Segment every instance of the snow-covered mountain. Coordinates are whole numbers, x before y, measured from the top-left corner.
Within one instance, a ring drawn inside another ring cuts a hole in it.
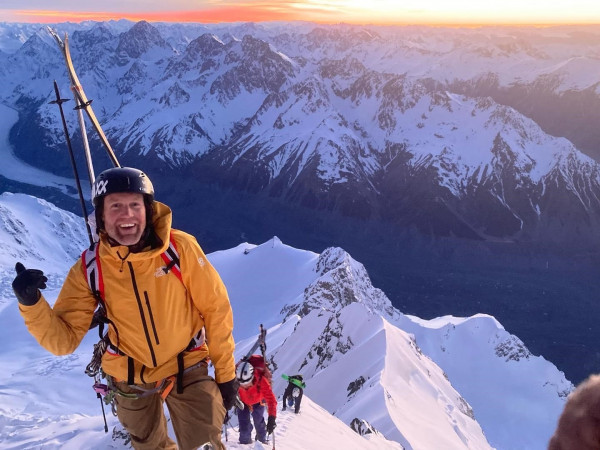
[[[505,29],[448,29],[393,27],[319,26],[312,24],[158,25],[110,23],[58,24],[59,32],[69,31],[73,57],[83,84],[119,157],[154,170],[176,168],[192,186],[214,182],[225,188],[263,194],[315,210],[325,210],[364,220],[377,220],[435,235],[499,241],[551,242],[566,245],[599,245],[600,179],[597,163],[574,146],[582,128],[546,134],[557,126],[545,124],[532,100],[529,108],[510,99],[514,86],[540,92],[541,102],[587,92],[588,102],[600,101],[593,75],[598,69],[597,28]],[[62,59],[44,29],[3,23],[3,47],[14,51],[4,55],[0,75],[4,86],[0,100],[21,113],[11,136],[17,155],[33,164],[65,174],[69,161],[56,157],[64,145],[55,105],[48,105],[52,77],[61,81],[62,92],[68,92]],[[593,155],[600,139],[584,147]],[[39,137],[39,144],[32,145],[31,136]]]
[[[318,251],[339,245],[368,266],[371,274],[397,308],[427,318],[450,314],[469,316],[480,312],[495,316],[508,330],[520,336],[535,353],[546,355],[577,382],[600,367],[600,357],[594,348],[600,333],[594,322],[598,295],[597,254],[600,248],[599,97],[594,73],[599,73],[599,27],[501,28],[457,29],[453,28],[326,26],[309,23],[175,24],[118,22],[56,24],[59,35],[68,32],[75,67],[104,129],[122,164],[147,170],[160,197],[174,209],[178,226],[199,236],[209,250],[231,248],[241,241],[262,242],[275,234],[296,247]],[[66,210],[79,211],[63,134],[51,81],[57,79],[63,97],[70,97],[62,56],[44,26],[29,24],[0,24],[0,106],[2,142],[10,164],[0,164],[0,191],[23,192],[48,200]],[[71,101],[64,105],[76,157],[82,162],[81,141]],[[94,137],[91,149],[97,171],[111,165]],[[58,175],[54,178],[25,166],[23,162]]]
[[[532,355],[517,337],[506,332],[494,318],[484,314],[466,318],[446,317],[425,321],[394,309],[384,293],[372,285],[366,269],[341,248],[328,248],[319,254],[290,247],[275,237],[260,245],[246,243],[207,255],[222,276],[230,294],[235,320],[236,355],[240,358],[254,341],[260,322],[268,326],[267,351],[274,376],[274,392],[281,397],[285,384],[280,374],[303,373],[307,386],[300,415],[278,411],[277,445],[292,449],[316,448],[465,449],[545,449],[571,385],[553,364],[541,357]],[[5,193],[0,196],[0,241],[5,256],[0,262],[0,338],[3,344],[0,354],[0,440],[4,448],[124,448],[123,434],[114,417],[109,417],[111,433],[104,435],[100,406],[91,388],[91,380],[82,373],[97,337],[91,332],[73,355],[55,358],[42,350],[28,333],[19,315],[10,285],[15,260],[45,270],[49,277],[48,298],[55,299],[67,269],[87,243],[81,219],[44,201],[26,195]],[[238,448],[235,428],[227,428],[227,447]],[[354,421],[373,431],[363,436],[351,430]]]

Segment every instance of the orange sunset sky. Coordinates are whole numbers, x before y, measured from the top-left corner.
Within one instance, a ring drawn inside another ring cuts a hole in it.
[[[256,0],[29,0],[2,0],[0,8],[0,22],[31,22],[52,23],[68,21],[77,22],[88,20],[99,21],[124,18],[134,20],[213,23],[218,22],[303,20],[327,23],[421,24],[448,25],[506,24],[511,25],[531,24],[538,25],[567,24],[600,24],[600,0],[377,0],[284,0],[278,1]]]

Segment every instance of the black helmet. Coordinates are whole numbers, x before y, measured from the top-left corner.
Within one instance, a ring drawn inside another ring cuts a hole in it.
[[[154,198],[154,191],[152,183],[146,174],[138,169],[126,167],[118,167],[105,170],[99,174],[94,183],[92,189],[92,200],[94,207],[98,208],[98,200],[109,194],[116,193],[139,193],[144,195],[151,202]]]

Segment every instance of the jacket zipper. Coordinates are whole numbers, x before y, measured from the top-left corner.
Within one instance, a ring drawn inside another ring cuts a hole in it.
[[[149,316],[151,325],[155,340],[156,345],[160,344],[155,324],[151,307],[148,294],[147,291],[144,291],[144,295]]]
[[[132,283],[140,314],[143,326],[146,339],[152,359],[153,367],[157,366],[156,358],[150,335],[143,307],[135,277],[135,274],[133,268],[132,263],[128,261],[127,263],[129,267],[131,276]]]

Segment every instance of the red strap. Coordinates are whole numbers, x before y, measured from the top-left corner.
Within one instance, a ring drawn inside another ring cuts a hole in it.
[[[99,257],[99,249],[100,245],[96,243],[95,254],[96,262],[98,273],[98,277],[99,283],[98,287],[100,294],[101,297],[104,301],[105,297],[104,285],[103,281],[101,265]]]
[[[182,275],[179,264],[180,264],[180,258],[177,249],[175,241],[173,237],[173,233],[171,231],[169,242],[169,246],[167,250],[161,254],[162,259],[167,265],[176,277],[183,283]],[[175,263],[172,262],[175,260]]]

